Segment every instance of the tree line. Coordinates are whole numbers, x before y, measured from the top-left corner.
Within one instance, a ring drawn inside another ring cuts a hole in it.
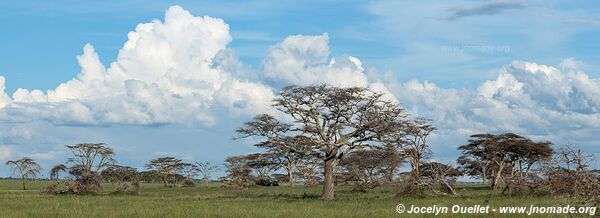
[[[381,185],[399,185],[398,196],[422,194],[428,192],[440,195],[458,195],[455,182],[458,177],[465,176],[479,179],[493,190],[506,194],[532,193],[541,194],[573,194],[589,196],[599,196],[600,177],[597,170],[589,169],[593,157],[569,144],[554,150],[551,142],[534,140],[512,133],[492,134],[488,133],[471,135],[467,143],[458,147],[462,155],[456,160],[457,168],[450,163],[431,161],[432,153],[428,139],[437,130],[428,119],[412,116],[397,103],[387,98],[384,94],[360,87],[344,88],[322,85],[305,87],[291,86],[283,88],[273,102],[274,114],[259,114],[235,130],[234,140],[247,138],[255,142],[254,146],[261,148],[263,152],[228,157],[224,160],[227,175],[220,180],[230,187],[244,189],[254,185],[274,186],[284,183],[322,186],[322,199],[335,199],[335,184],[353,184],[361,191],[369,191]],[[162,182],[165,187],[180,184],[193,187],[193,178],[201,174],[204,182],[208,182],[211,174],[217,170],[216,166],[207,162],[201,163],[187,163],[174,157],[160,157],[149,161],[145,166],[148,171],[140,172],[130,167],[116,165],[112,150],[103,144],[79,144],[66,147],[72,152],[73,157],[68,160],[71,166],[59,165],[51,170],[51,177],[57,178],[60,172],[67,172],[75,178],[75,183],[61,186],[60,190],[97,192],[101,181],[110,181],[117,189],[137,191],[140,182]],[[26,158],[7,162],[25,180],[41,172],[41,167],[32,160]],[[399,172],[405,162],[409,171]]]

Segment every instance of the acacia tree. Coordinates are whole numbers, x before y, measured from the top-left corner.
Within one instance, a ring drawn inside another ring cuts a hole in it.
[[[294,186],[295,182],[294,177],[294,171],[296,170],[297,166],[301,161],[305,157],[301,153],[295,152],[293,150],[286,147],[278,146],[273,146],[268,149],[267,153],[271,155],[275,159],[277,159],[276,162],[280,163],[287,173],[287,179],[290,186]],[[306,152],[306,147],[302,145],[303,141],[301,140],[296,140],[299,138],[293,137],[292,138],[288,138],[288,142],[285,143],[290,147],[294,147],[296,151],[301,151]]]
[[[118,193],[138,193],[140,187],[139,183],[140,179],[140,176],[137,169],[128,166],[112,165],[102,170],[101,174],[104,179],[112,184],[114,191]]]
[[[224,183],[228,184],[235,188],[241,188],[245,189],[249,186],[253,185],[257,179],[251,175],[253,170],[249,165],[246,156],[230,156],[225,159],[226,172],[229,173],[224,181]]]
[[[74,156],[68,159],[68,163],[73,163],[74,165],[69,168],[69,173],[76,177],[76,182],[77,190],[81,192],[91,192],[95,193],[101,191],[100,181],[101,179],[100,172],[105,169],[116,163],[116,162],[113,158],[114,154],[113,150],[104,143],[81,143],[83,144],[67,145],[66,146]]]
[[[551,143],[545,141],[539,142],[535,142],[525,137],[512,133],[505,133],[496,135],[490,134],[478,134],[472,135],[468,144],[459,147],[463,152],[463,156],[460,157],[458,162],[463,165],[463,168],[470,169],[470,174],[473,175],[479,173],[482,178],[487,178],[488,168],[491,175],[489,176],[493,178],[492,185],[493,189],[496,190],[500,182],[503,181],[503,177],[510,177],[506,179],[516,179],[520,184],[528,174],[533,165],[539,162],[549,160],[552,156]]]
[[[34,160],[28,157],[24,157],[18,160],[10,160],[5,163],[8,166],[13,168],[13,174],[18,173],[21,178],[22,182],[22,186],[23,190],[26,190],[26,186],[25,183],[28,178],[32,179],[32,180],[36,178],[38,174],[42,171],[42,167]]]
[[[412,169],[413,177],[417,183],[420,179],[421,165],[423,160],[427,158],[431,153],[430,147],[427,142],[430,135],[435,129],[429,122],[427,119],[422,118],[418,118],[408,123],[409,124],[405,126],[407,133],[402,141],[404,153],[409,159],[410,164]]]
[[[246,163],[249,167],[253,169],[256,174],[257,178],[261,180],[267,180],[270,178],[270,174],[280,168],[280,163],[276,156],[272,154],[268,153],[253,153],[242,157],[246,159]]]
[[[180,170],[187,180],[192,180],[193,178],[193,177],[197,176],[199,172],[199,168],[197,165],[189,163],[182,163],[181,166]]]
[[[405,118],[404,110],[396,104],[382,98],[383,94],[374,92],[367,89],[358,87],[350,88],[342,88],[323,85],[319,86],[298,87],[294,86],[285,87],[275,99],[274,104],[275,109],[286,115],[293,122],[289,123],[282,122],[269,115],[259,115],[237,130],[238,138],[253,136],[261,136],[267,140],[255,145],[261,147],[281,147],[303,155],[317,158],[322,161],[324,180],[323,185],[322,198],[327,200],[334,199],[334,167],[337,161],[342,158],[349,151],[359,148],[378,145],[382,136],[386,132],[395,130],[393,123],[399,122]],[[291,140],[296,140],[303,146],[302,150],[287,143]]]
[[[585,171],[588,167],[594,160],[594,156],[591,154],[587,154],[580,149],[576,148],[572,144],[568,143],[561,146],[556,153],[554,158],[555,164],[569,171],[573,170],[578,172]]]
[[[369,192],[370,191],[384,182],[386,182],[390,168],[389,155],[388,151],[381,149],[364,149],[351,152],[347,157],[341,160],[339,164],[344,170],[344,172],[350,180],[357,181],[357,188],[361,191]]]
[[[428,183],[433,192],[440,194],[448,194],[455,195],[457,194],[454,186],[452,183],[457,179],[455,178],[463,174],[458,170],[448,165],[437,162],[429,162],[423,164],[421,169],[421,175],[431,180],[432,182]],[[439,183],[441,192],[436,190],[433,185],[435,183]]]
[[[58,164],[51,168],[49,175],[50,173],[50,179],[57,180],[59,179],[59,176],[61,172],[67,172],[68,168],[63,164]]]
[[[405,160],[405,155],[400,151],[396,145],[386,144],[381,151],[381,155],[380,157],[384,163],[382,167],[382,172],[384,176],[384,182],[388,183],[392,183],[397,173],[398,168],[400,167]]]
[[[205,184],[208,184],[210,180],[211,175],[218,170],[218,166],[214,165],[211,163],[207,161],[208,162],[196,162],[196,166],[198,166],[198,169],[200,173],[201,174]]]
[[[82,143],[84,144],[68,145],[65,146],[73,153],[74,157],[68,159],[68,162],[74,163],[76,165],[80,166],[83,170],[91,172],[99,173],[104,169],[116,163],[117,162],[113,159],[114,153],[111,147],[107,147],[105,143]]]
[[[312,157],[309,156],[300,160],[296,167],[298,172],[298,178],[300,178],[305,186],[311,186],[319,184],[322,178],[319,176],[320,160],[316,158]]]
[[[168,187],[168,181],[171,176],[175,176],[176,173],[181,169],[182,165],[182,160],[174,158],[175,157],[158,157],[160,158],[153,159],[148,162],[145,166],[148,170],[151,170],[157,172],[161,177],[164,187]]]

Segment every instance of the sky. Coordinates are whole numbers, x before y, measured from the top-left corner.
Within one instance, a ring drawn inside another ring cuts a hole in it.
[[[64,163],[69,154],[64,145],[88,142],[103,142],[114,148],[119,163],[140,168],[150,159],[167,154],[189,161],[209,161],[220,164],[225,157],[259,151],[251,145],[256,139],[232,140],[236,128],[256,114],[273,112],[269,102],[280,88],[289,85],[311,85],[325,83],[343,87],[361,86],[387,94],[414,115],[431,119],[437,129],[430,142],[434,155],[431,159],[453,164],[459,153],[455,148],[467,141],[469,135],[484,132],[498,133],[512,132],[540,140],[549,140],[557,145],[569,143],[600,156],[600,40],[600,6],[592,1],[530,1],[502,0],[480,1],[268,1],[88,1],[63,0],[59,1],[1,1],[0,9],[0,161],[29,156],[39,161],[48,170],[53,164]],[[2,164],[0,177],[11,176],[11,171]]]

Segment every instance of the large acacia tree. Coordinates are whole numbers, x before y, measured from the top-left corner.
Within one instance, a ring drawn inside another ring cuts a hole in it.
[[[380,141],[387,132],[398,131],[398,124],[404,121],[405,111],[398,105],[382,98],[383,94],[371,91],[365,88],[356,87],[350,88],[342,88],[325,85],[301,87],[292,86],[282,89],[278,97],[274,99],[274,108],[287,116],[285,122],[269,115],[259,115],[237,130],[238,138],[253,136],[260,136],[267,139],[255,146],[270,148],[283,148],[300,154],[317,158],[322,161],[324,179],[322,195],[322,199],[334,199],[334,167],[337,161],[350,151],[359,148],[382,145]]]

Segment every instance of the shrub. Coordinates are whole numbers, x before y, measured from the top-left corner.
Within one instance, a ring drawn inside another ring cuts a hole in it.
[[[74,185],[70,183],[65,181],[63,181],[65,182],[55,181],[42,188],[41,192],[47,194],[61,194],[74,193]]]
[[[185,179],[184,181],[183,179],[182,186],[185,187],[195,187],[196,185],[196,183],[191,179]]]

